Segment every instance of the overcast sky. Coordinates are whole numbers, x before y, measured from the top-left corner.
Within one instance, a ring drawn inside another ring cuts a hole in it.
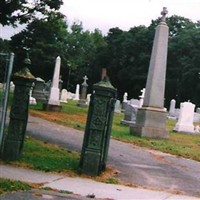
[[[179,15],[191,19],[195,22],[195,21],[200,20],[200,0],[100,0],[64,0],[64,6],[62,6],[61,10],[67,17],[69,22],[71,23],[78,20],[83,22],[83,27],[92,31],[96,28],[99,28],[103,33],[107,33],[110,28],[117,27],[121,28],[123,30],[128,30],[132,27],[140,25],[150,25],[152,19],[156,19],[159,17],[163,7],[167,7],[168,11],[168,16]]]
[[[128,30],[132,27],[140,25],[150,25],[152,19],[156,19],[159,17],[163,7],[167,7],[168,11],[168,16],[177,15],[185,17],[190,19],[194,22],[200,19],[200,0],[100,0],[64,0],[64,5],[62,6],[60,11],[66,15],[68,20],[68,23],[71,24],[75,21],[82,21],[84,29],[92,31],[96,28],[100,29],[105,35],[110,28],[118,27],[123,30]],[[1,37],[6,38],[15,33],[16,33],[16,30],[14,31],[6,27],[0,29],[0,33]]]

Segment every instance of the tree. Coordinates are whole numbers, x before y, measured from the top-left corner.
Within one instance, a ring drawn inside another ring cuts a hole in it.
[[[1,0],[0,13],[0,24],[5,25],[11,25],[15,26],[17,23],[21,23],[19,24],[30,22],[30,20],[35,19],[39,16],[40,18],[42,13],[43,17],[51,11],[54,11],[59,9],[63,2],[62,0],[52,0],[54,1],[48,0],[19,0]]]
[[[16,55],[15,64],[15,70],[19,70],[26,55],[26,51],[28,51],[32,62],[32,66],[31,71],[35,76],[39,76],[44,79],[48,80],[52,78],[54,67],[56,56],[60,56],[62,60],[62,64],[61,69],[66,68],[67,64],[67,37],[68,33],[67,29],[68,27],[66,23],[62,14],[58,13],[51,12],[53,13],[49,13],[48,17],[44,19],[40,20],[36,19],[32,23],[28,24],[27,28],[19,33],[11,37],[11,42],[10,42],[12,49]]]

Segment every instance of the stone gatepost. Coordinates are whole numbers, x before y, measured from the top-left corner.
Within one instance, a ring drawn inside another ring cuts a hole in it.
[[[14,96],[14,100],[10,113],[10,119],[9,124],[8,131],[5,137],[3,145],[2,158],[4,160],[8,160],[12,161],[19,160],[21,156],[24,144],[26,129],[28,118],[28,112],[30,93],[31,87],[32,87],[35,80],[35,77],[30,73],[29,69],[25,67],[25,68],[15,74],[13,78],[13,81],[15,85]]]
[[[142,108],[138,109],[136,120],[136,124],[130,128],[130,134],[137,135],[141,137],[156,138],[169,138],[169,133],[166,127],[167,113],[164,108],[164,103],[165,81],[166,71],[167,57],[168,41],[169,29],[166,23],[166,18],[167,10],[164,6],[162,13],[161,11],[162,17],[161,21],[156,29],[152,51],[150,63],[147,80],[144,101]]]
[[[106,164],[109,145],[113,117],[115,101],[116,101],[116,90],[110,83],[107,77],[106,76],[98,83],[93,85],[93,93],[91,97],[88,114],[87,121],[84,138],[80,162],[80,168],[82,173],[87,175],[96,176],[106,169]]]

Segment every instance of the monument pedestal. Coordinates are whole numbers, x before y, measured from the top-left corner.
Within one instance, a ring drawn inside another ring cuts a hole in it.
[[[166,126],[167,112],[162,109],[150,107],[143,107],[139,109],[138,110],[136,124],[132,125],[130,128],[130,132],[132,135],[141,136],[139,137],[157,138],[168,139],[169,137],[169,133],[166,128]]]
[[[43,110],[47,111],[60,112],[61,112],[62,108],[62,106],[60,105],[53,105],[44,103],[43,106]]]

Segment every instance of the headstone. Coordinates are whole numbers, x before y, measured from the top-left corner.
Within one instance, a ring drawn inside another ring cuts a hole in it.
[[[32,105],[36,105],[37,103],[35,98],[31,96],[33,95],[32,94],[33,88],[35,84],[33,82],[33,84],[30,90],[29,97],[29,104]]]
[[[79,98],[80,86],[78,83],[76,86],[76,90],[74,100],[77,100],[78,102]]]
[[[141,102],[137,99],[131,99],[130,102],[130,104],[136,107],[139,107],[140,103]]]
[[[66,89],[62,89],[61,93],[61,97],[60,102],[65,103],[67,103],[68,95],[68,93]]]
[[[121,113],[121,105],[120,100],[117,100],[115,104],[114,112],[117,113]]]
[[[13,92],[14,92],[15,85],[14,84],[12,80],[10,83],[10,91]]]
[[[49,97],[48,104],[46,104],[44,105],[44,109],[48,111],[53,111],[60,112],[62,107],[61,108],[60,101],[60,94],[59,83],[60,71],[61,59],[59,55],[56,59],[54,71],[53,78],[51,85],[50,93]]]
[[[193,123],[194,113],[195,105],[190,102],[183,102],[185,103],[181,103],[180,109],[180,113],[179,117],[178,122],[177,122],[174,130],[178,132],[193,133],[194,133],[194,127]]]
[[[123,102],[127,102],[128,100],[127,101],[128,93],[126,91],[123,96]]]
[[[49,92],[46,92],[45,87],[45,81],[42,79],[38,77],[37,76],[35,83],[34,88],[33,86],[32,97],[34,97],[35,98],[37,102],[47,103],[48,102]]]
[[[130,133],[133,135],[137,135],[141,137],[156,138],[169,138],[169,133],[166,127],[167,113],[164,109],[164,103],[165,83],[167,56],[168,43],[169,29],[165,21],[166,19],[167,10],[164,6],[162,13],[161,11],[162,16],[161,21],[156,29],[152,51],[151,57],[146,86],[144,101],[142,108],[138,109],[136,120],[136,124],[130,128]]]
[[[68,99],[69,100],[73,100],[75,98],[75,94],[71,92],[68,92],[67,100]]]
[[[175,108],[176,102],[173,98],[170,102],[169,115],[173,117],[174,115],[175,117]]]
[[[127,97],[128,99],[128,93],[126,91],[123,96],[122,109],[124,111],[126,106],[128,102]]]
[[[199,106],[196,110],[197,111],[195,112],[200,114],[200,110]]]
[[[144,88],[141,90],[142,94],[138,97],[140,98],[139,103],[139,108],[141,108],[143,104],[145,93],[145,88]]]
[[[124,115],[124,119],[123,120],[122,119],[120,123],[123,124],[127,125],[131,125],[135,124],[136,120],[136,118],[138,107],[134,106],[129,103],[129,105],[128,103],[125,109]]]
[[[87,93],[87,89],[88,85],[86,81],[88,80],[87,76],[86,75],[83,77],[84,81],[81,85],[81,91],[80,100],[79,100],[77,105],[81,107],[87,107],[87,98],[86,100]]]
[[[87,94],[87,105],[91,104],[90,103],[91,98],[91,94]]]

